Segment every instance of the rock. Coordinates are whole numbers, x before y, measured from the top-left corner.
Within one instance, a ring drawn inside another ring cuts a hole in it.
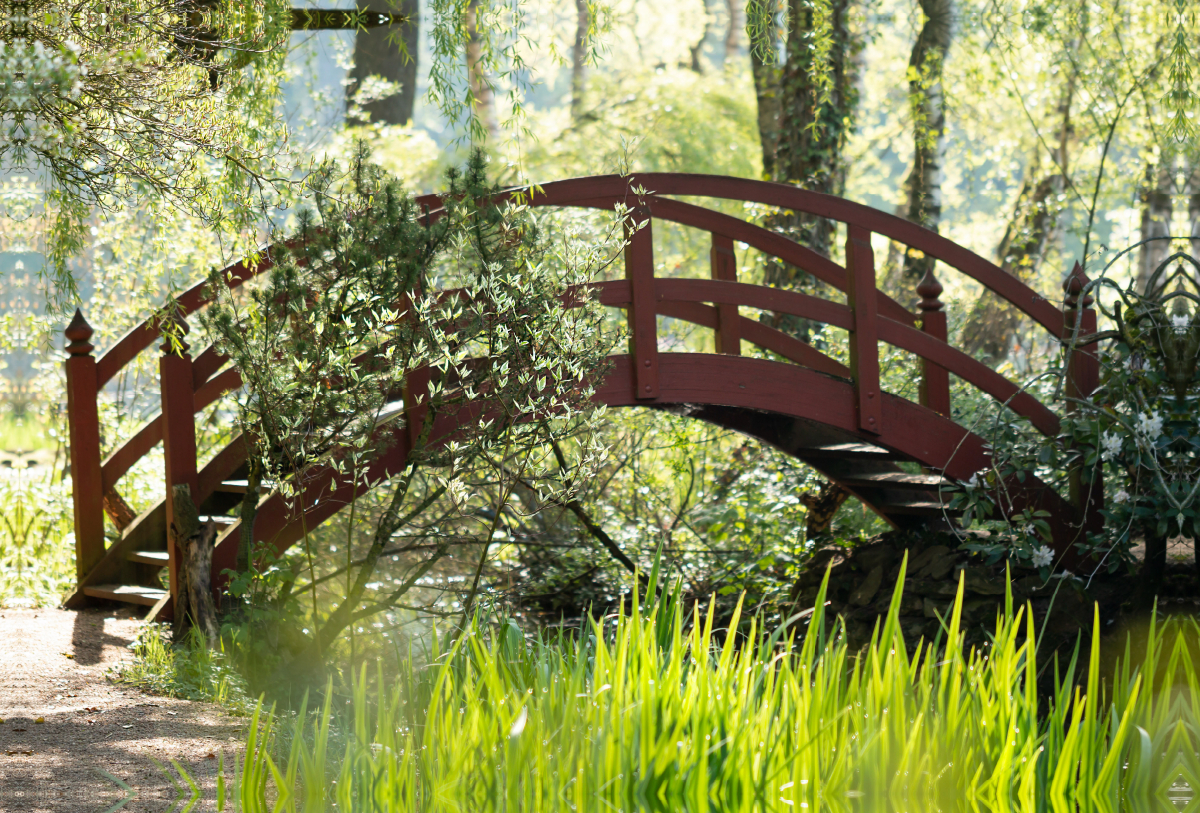
[[[897,557],[897,551],[888,544],[877,544],[855,550],[853,559],[865,571],[870,571],[876,568],[886,569]]]
[[[930,561],[937,554],[939,549],[948,550],[943,546],[932,546],[920,552],[909,551],[909,555],[907,571],[908,576],[912,577],[919,573]]]
[[[965,587],[968,592],[985,595],[1001,596],[1005,594],[1006,586],[1004,578],[996,576],[985,568],[966,568]]]
[[[851,594],[849,600],[851,604],[862,607],[870,603],[878,591],[883,579],[884,567],[878,564],[868,572],[865,578]]]
[[[940,614],[944,619],[948,613],[949,605],[944,602],[938,602],[933,599],[927,597],[923,599],[923,613],[926,618],[935,618]]]
[[[944,579],[958,562],[958,555],[945,546],[934,546],[928,550],[932,552],[928,561],[919,575],[925,578],[936,580]]]

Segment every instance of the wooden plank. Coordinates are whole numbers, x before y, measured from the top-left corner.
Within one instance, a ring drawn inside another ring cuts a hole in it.
[[[83,591],[85,595],[94,598],[103,599],[152,607],[168,594],[168,591],[156,588],[134,585],[126,585],[106,584],[85,587]]]
[[[657,331],[657,313],[652,235],[652,224],[645,210],[637,209],[631,215],[632,223],[627,225],[627,244],[625,248],[625,275],[630,284],[631,300],[628,315],[631,357],[635,360],[634,375],[637,398],[647,400],[657,398],[659,393]]]
[[[848,368],[817,350],[810,345],[770,326],[742,316],[740,328],[744,340],[756,346],[777,354],[787,359],[820,372],[849,379],[851,373]],[[716,307],[698,302],[660,301],[657,308],[660,315],[683,320],[699,325],[716,329],[718,317]]]
[[[881,340],[896,347],[912,352],[935,363],[999,401],[1006,404],[1016,413],[1028,418],[1039,431],[1048,436],[1057,434],[1060,424],[1057,416],[1030,394],[1021,391],[1020,387],[985,365],[952,346],[938,341],[916,329],[880,317],[878,321],[878,335]]]
[[[105,554],[103,494],[99,422],[97,398],[99,390],[96,358],[92,355],[93,345],[89,342],[94,332],[77,308],[73,319],[64,332],[70,343],[67,348],[69,356],[65,364],[67,384],[67,401],[72,479],[77,582],[81,582]]]
[[[850,336],[850,366],[855,388],[855,404],[859,430],[877,434],[883,432],[878,353],[876,283],[873,253],[870,242],[870,232],[860,226],[850,225],[847,229],[846,251],[847,275],[847,299],[854,316],[854,327]]]
[[[951,416],[951,404],[949,384],[949,371],[931,359],[922,358],[921,404],[945,416]],[[947,318],[945,312],[940,310],[925,312],[923,316],[922,332],[932,340],[946,345],[947,339]]]
[[[144,564],[164,567],[169,564],[169,556],[167,551],[152,551],[138,550],[128,555],[128,561]]]
[[[953,484],[940,475],[922,474],[911,474],[904,472],[877,472],[875,473],[860,473],[836,478],[840,484],[853,487],[916,490],[923,491]]]
[[[194,400],[192,363],[185,344],[178,354],[170,351],[170,346],[164,343],[164,354],[160,360],[160,383],[162,408],[166,506],[167,548],[170,558],[169,570],[171,595],[177,594],[178,553],[169,532],[174,521],[173,490],[174,485],[187,485],[192,495],[199,495],[194,416]]]
[[[715,333],[715,348],[717,353],[733,355],[741,355],[741,342],[740,319],[737,303],[719,302],[717,306],[717,325]],[[737,283],[736,257],[734,253],[733,239],[713,232],[711,236],[712,243],[710,251],[710,272],[713,280]]]
[[[736,282],[683,278],[683,279],[655,279],[655,291],[660,304],[667,301],[705,302],[722,303],[797,316],[851,331],[854,324],[854,312],[846,305],[802,293]]]
[[[881,447],[863,443],[844,443],[824,446],[803,448],[797,451],[798,457],[825,460],[836,459],[844,459],[894,461],[899,458],[894,452]]]

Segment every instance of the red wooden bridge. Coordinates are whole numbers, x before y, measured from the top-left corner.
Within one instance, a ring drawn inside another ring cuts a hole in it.
[[[646,227],[635,231],[625,252],[625,279],[595,283],[601,304],[626,311],[631,341],[628,353],[617,356],[596,397],[612,407],[637,406],[671,410],[758,438],[801,460],[849,490],[894,526],[904,527],[946,516],[941,488],[989,466],[984,440],[951,420],[951,374],[1008,406],[1047,436],[1060,428],[1055,413],[1007,379],[949,344],[939,282],[929,273],[917,289],[922,299],[915,315],[877,288],[872,234],[916,249],[989,288],[1058,340],[1082,318],[1082,333],[1095,332],[1095,312],[1077,296],[1086,280],[1079,267],[1067,281],[1064,311],[986,259],[926,229],[860,204],[786,185],[718,176],[651,173],[574,179],[544,184],[529,199],[532,206],[610,209],[624,203]],[[225,518],[214,556],[214,573],[234,565],[237,534],[236,508],[246,496],[244,444],[237,439],[198,466],[195,415],[241,385],[240,374],[212,346],[196,354],[164,342],[159,362],[161,412],[102,458],[97,399],[123,368],[156,343],[161,331],[152,320],[137,326],[99,357],[93,356],[92,331],[79,312],[67,330],[70,449],[74,494],[78,587],[68,606],[107,599],[169,608],[170,594],[158,587],[160,568],[168,567],[175,590],[175,552],[168,540],[173,484],[188,484],[203,514]],[[807,213],[845,224],[845,267],[781,235],[683,198],[736,200]],[[282,551],[352,500],[352,490],[329,475],[311,482],[302,501],[307,513],[290,512],[277,495],[262,495],[254,536]],[[734,251],[736,241],[796,267],[844,294],[844,302],[739,282]],[[653,222],[669,221],[708,235],[710,262],[702,278],[656,277],[653,243]],[[1095,518],[1096,500],[1081,506],[1032,478],[1015,487],[1016,506],[1049,509],[1056,548],[1065,555]],[[164,498],[130,522],[118,520],[120,478],[161,442],[165,451]],[[801,340],[739,312],[743,308],[789,315],[843,329],[849,337],[849,367]],[[922,373],[919,403],[880,389],[880,342],[917,356]],[[682,320],[714,331],[716,353],[664,352],[657,341],[659,316]],[[1081,348],[1071,357],[1073,393],[1089,393],[1097,383],[1096,356]],[[403,435],[376,464],[371,479],[400,470],[409,448]],[[245,261],[226,270],[231,288],[271,268],[269,248],[255,266]],[[206,305],[203,282],[176,299],[181,314],[192,314]],[[419,202],[437,212],[441,200],[431,195]],[[741,354],[745,344],[765,350],[756,357]],[[106,511],[113,529],[105,540]]]

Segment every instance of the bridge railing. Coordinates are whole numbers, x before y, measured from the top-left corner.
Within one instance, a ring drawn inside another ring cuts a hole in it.
[[[1090,303],[1068,295],[1066,313],[984,258],[922,227],[863,205],[785,185],[725,177],[650,173],[629,177],[608,176],[560,181],[511,193],[536,207],[630,208],[633,220],[625,250],[625,279],[594,284],[600,303],[627,310],[633,382],[639,399],[652,404],[660,395],[658,316],[672,317],[713,329],[717,353],[737,356],[746,342],[811,369],[853,381],[857,428],[867,437],[882,433],[879,345],[880,341],[918,356],[921,366],[920,404],[949,417],[951,373],[1007,405],[1047,435],[1059,431],[1056,414],[1012,382],[948,343],[946,315],[939,296],[943,288],[931,272],[919,283],[920,304],[915,315],[877,288],[871,236],[876,233],[929,255],[1001,296],[1058,340],[1073,328],[1080,307],[1084,334],[1096,330]],[[150,320],[136,327],[99,358],[92,356],[91,329],[79,312],[66,331],[68,359],[66,363],[78,573],[81,580],[105,554],[104,527],[105,499],[134,464],[161,442],[165,453],[166,528],[173,520],[172,485],[187,483],[199,504],[241,461],[240,443],[225,448],[201,471],[197,465],[195,415],[242,384],[238,370],[223,368],[227,360],[210,346],[193,359],[186,343],[164,342],[159,365],[161,412],[102,460],[97,400],[107,382],[162,335],[162,326]],[[761,226],[671,196],[733,199],[809,213],[846,224],[845,267]],[[656,277],[653,232],[656,219],[708,232],[710,266],[708,279]],[[740,282],[734,249],[737,242],[789,263],[845,294],[845,302]],[[739,312],[743,308],[786,314],[843,329],[849,335],[849,367],[800,340]],[[1088,394],[1095,385],[1099,367],[1091,348],[1077,350],[1071,360],[1074,395]],[[280,246],[225,270],[231,289],[270,269]],[[181,319],[207,305],[207,283],[200,283],[177,298],[174,309]],[[440,216],[440,198],[420,199],[427,218]],[[1078,266],[1067,287],[1076,293],[1085,278]],[[175,551],[167,546],[174,590]]]

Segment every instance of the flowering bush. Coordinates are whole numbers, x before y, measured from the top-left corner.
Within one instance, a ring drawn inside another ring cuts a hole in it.
[[[1049,525],[1031,520],[1037,513],[1003,511],[1007,488],[1032,474],[1065,492],[1074,471],[1078,499],[1096,499],[1103,478],[1107,483],[1103,530],[1078,541],[1078,548],[1112,570],[1131,560],[1131,549],[1137,536],[1144,540],[1153,583],[1160,577],[1169,536],[1196,537],[1200,502],[1200,425],[1196,411],[1198,396],[1197,360],[1200,353],[1200,282],[1180,268],[1164,280],[1167,261],[1151,277],[1144,294],[1102,278],[1088,284],[1079,295],[1112,291],[1111,306],[1101,301],[1097,307],[1114,327],[1086,336],[1074,330],[1064,343],[1064,363],[1043,375],[1057,384],[1050,396],[1068,408],[1058,437],[1040,438],[1019,423],[1002,414],[992,429],[993,468],[975,475],[962,484],[951,505],[964,510],[965,525],[1003,515],[1010,531],[1005,542],[967,545],[994,556],[1010,555],[1047,568],[1053,561],[1052,553],[1040,542],[1049,542]],[[1069,355],[1082,347],[1095,347],[1100,363],[1099,387],[1085,399],[1069,396]],[[1195,261],[1178,254],[1173,260]]]

